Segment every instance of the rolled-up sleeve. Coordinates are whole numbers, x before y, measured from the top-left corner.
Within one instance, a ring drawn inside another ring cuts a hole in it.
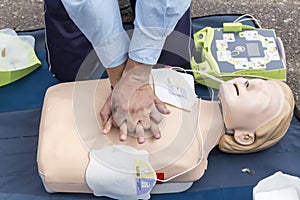
[[[137,0],[136,5],[136,15],[134,23],[134,30],[133,34],[129,48],[129,57],[134,60],[143,63],[151,65],[156,64],[158,59],[160,55],[164,44],[167,37],[174,29],[176,25],[179,20],[184,14],[190,6],[192,0],[153,0],[149,1],[143,0]]]
[[[61,0],[64,6],[70,17],[73,21],[87,38],[91,43],[104,67],[109,68],[115,67],[121,64],[126,61],[128,57],[128,53],[129,45],[130,41],[128,35],[124,29],[122,23],[119,6],[117,0]]]

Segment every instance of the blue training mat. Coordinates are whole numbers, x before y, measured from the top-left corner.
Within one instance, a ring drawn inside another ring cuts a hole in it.
[[[44,47],[44,32],[42,30],[21,34],[30,34],[36,37],[37,43],[36,53],[42,62],[42,66],[27,76],[11,84],[0,88],[0,199],[19,200],[53,200],[108,199],[106,198],[97,198],[90,194],[68,194],[64,193],[48,194],[44,189],[37,170],[36,157],[40,116],[45,92],[48,87],[60,83],[49,71],[46,61],[46,55]],[[235,155],[222,153],[216,148],[210,153],[209,157],[208,168],[204,175],[199,181],[195,182],[191,188],[185,192],[181,193],[157,195],[151,195],[152,199],[183,199],[214,200],[218,199],[227,200],[242,200],[252,199],[252,188],[260,180],[273,174],[278,171],[300,177],[300,124],[294,116],[288,131],[281,141],[272,147],[266,150],[261,152],[242,155]],[[222,16],[211,16],[203,18],[198,18],[193,20],[193,26],[194,30],[199,30],[205,26],[212,25],[219,26],[224,21],[232,21],[240,15]],[[250,175],[246,173],[242,173],[241,169],[246,167],[255,171],[255,175]],[[197,85],[197,92],[202,93],[207,93],[206,89],[201,86]]]

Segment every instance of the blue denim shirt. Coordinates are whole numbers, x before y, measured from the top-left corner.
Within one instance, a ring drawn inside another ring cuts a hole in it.
[[[131,40],[123,27],[118,0],[61,0],[70,17],[82,32],[92,44],[102,64],[107,68],[112,68],[121,64],[127,60],[128,56],[133,60],[146,64],[152,65],[156,64],[159,57],[165,41],[167,37],[175,27],[178,21],[184,14],[191,4],[191,0],[137,0],[136,5],[134,25],[134,29]]]

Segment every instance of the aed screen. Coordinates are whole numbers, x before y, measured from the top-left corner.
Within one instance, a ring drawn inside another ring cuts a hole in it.
[[[251,57],[260,56],[260,52],[259,48],[258,43],[246,43],[247,50],[248,52],[248,56]]]

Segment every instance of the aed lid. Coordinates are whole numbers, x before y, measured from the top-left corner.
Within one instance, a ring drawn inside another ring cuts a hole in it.
[[[10,29],[2,29],[0,32],[0,86],[3,86],[13,82],[27,75],[39,67],[41,64],[40,60],[37,57],[34,51],[34,45],[35,41],[34,37],[29,35],[23,36],[18,36],[14,30]]]

